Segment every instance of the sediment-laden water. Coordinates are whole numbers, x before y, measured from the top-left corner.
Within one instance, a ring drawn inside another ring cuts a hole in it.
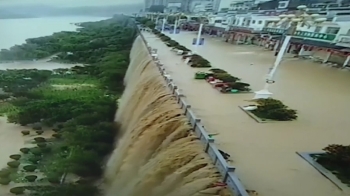
[[[120,134],[116,143],[116,147],[107,164],[105,175],[106,196],[195,196],[230,195],[224,187],[215,185],[221,181],[221,176],[203,151],[203,147],[197,137],[193,134],[185,116],[173,96],[167,88],[163,79],[148,53],[140,36],[135,42],[131,52],[131,62],[125,78],[126,89],[120,101],[120,106],[116,115],[116,121],[120,126]]]

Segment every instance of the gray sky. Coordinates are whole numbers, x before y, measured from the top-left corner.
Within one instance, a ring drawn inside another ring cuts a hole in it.
[[[19,5],[38,4],[42,4],[55,6],[66,7],[87,6],[98,6],[111,5],[115,5],[141,3],[144,1],[142,0],[0,0],[0,6],[11,5]]]

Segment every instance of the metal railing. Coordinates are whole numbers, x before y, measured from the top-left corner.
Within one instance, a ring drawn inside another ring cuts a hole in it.
[[[185,96],[181,94],[177,85],[173,81],[170,77],[161,63],[155,62],[161,74],[164,78],[167,84],[171,91],[175,96],[178,103],[183,110],[185,115],[188,119],[195,133],[198,137],[203,145],[203,150],[207,153],[218,170],[223,178],[223,182],[226,183],[228,188],[233,192],[235,196],[250,196],[237,176],[235,172],[236,168],[229,165],[221,154],[215,144],[215,139],[209,136],[208,132],[204,128],[200,118],[198,118],[192,110],[190,104],[188,104],[184,98]],[[147,45],[147,42],[141,32],[139,32],[140,36],[148,50],[149,53],[154,60],[156,60],[151,54],[152,49]]]

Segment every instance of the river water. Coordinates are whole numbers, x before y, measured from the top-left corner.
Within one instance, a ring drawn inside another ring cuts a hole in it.
[[[52,17],[50,18],[43,18],[21,19],[4,19],[0,20],[0,49],[7,49],[15,45],[24,43],[26,39],[31,38],[50,35],[55,32],[66,31],[75,31],[77,27],[72,23],[76,23],[90,21],[97,21],[102,20],[107,18],[99,17]],[[6,63],[0,64],[0,69],[30,69],[34,68],[39,69],[45,69],[68,68],[73,65],[66,65],[53,62],[40,61],[38,62],[24,62]]]
[[[75,31],[77,27],[69,23],[72,23],[101,20],[106,18],[92,17],[58,17],[56,18],[47,18],[25,19],[4,19],[0,20],[0,49],[6,49],[16,44],[23,44],[27,38],[31,38],[49,35],[55,32],[64,31]],[[0,117],[0,143],[3,149],[0,158],[0,169],[6,167],[6,163],[10,160],[9,155],[19,153],[19,149],[29,144],[33,136],[23,137],[20,131],[25,130],[27,128],[13,124],[7,122],[6,117]],[[50,69],[70,67],[72,65],[61,64],[52,62],[38,61],[40,62],[8,63],[0,64],[0,69],[31,69],[35,68],[40,69]],[[13,195],[8,193],[8,189],[1,185],[0,190],[0,195],[4,196],[7,195]]]

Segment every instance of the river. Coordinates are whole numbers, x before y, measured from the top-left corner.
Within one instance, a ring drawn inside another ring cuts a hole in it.
[[[24,43],[26,39],[31,38],[50,35],[55,32],[64,31],[74,31],[78,28],[73,23],[85,22],[90,21],[97,21],[107,19],[103,17],[50,17],[46,18],[41,18],[19,19],[4,19],[0,20],[0,49],[7,49],[15,45]],[[30,69],[34,68],[41,69],[54,69],[62,67],[71,67],[71,65],[65,65],[52,62],[41,61],[37,62],[24,62],[6,63],[0,64],[0,69]]]

